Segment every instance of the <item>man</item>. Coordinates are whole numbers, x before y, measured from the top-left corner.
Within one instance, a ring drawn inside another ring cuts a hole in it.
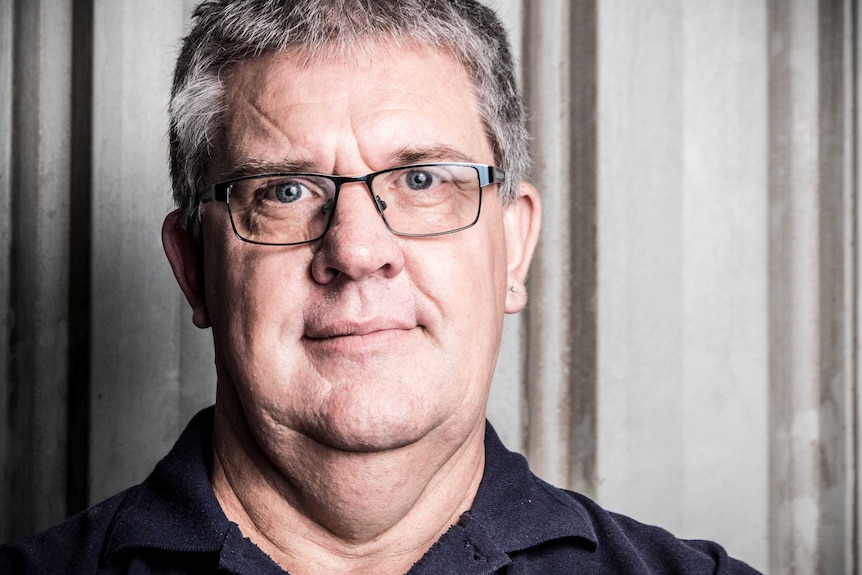
[[[527,178],[526,136],[505,35],[493,12],[470,0],[225,0],[201,4],[177,65],[171,107],[171,161],[177,210],[162,228],[166,253],[199,327],[212,327],[218,377],[216,406],[196,416],[172,451],[145,482],[44,533],[8,545],[0,551],[0,572],[22,573],[290,573],[294,575],[377,573],[748,573],[752,570],[709,542],[681,542],[668,533],[604,511],[584,497],[553,488],[531,475],[521,457],[507,452],[485,422],[485,409],[505,313],[517,313],[526,303],[525,277],[540,228],[540,200]]]

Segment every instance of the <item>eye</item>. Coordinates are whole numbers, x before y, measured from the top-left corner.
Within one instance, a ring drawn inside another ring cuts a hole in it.
[[[282,203],[291,203],[296,201],[308,194],[308,189],[299,182],[293,181],[289,182],[282,182],[274,184],[270,189],[270,194],[275,201]]]
[[[416,191],[428,190],[434,184],[434,176],[430,171],[422,170],[411,170],[404,175],[406,186],[410,189]]]

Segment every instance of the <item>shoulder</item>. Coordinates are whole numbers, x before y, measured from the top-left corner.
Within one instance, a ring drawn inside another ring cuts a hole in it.
[[[0,546],[0,573],[19,575],[81,574],[98,572],[106,540],[117,512],[130,500],[136,497],[137,488],[131,488],[70,518],[63,522],[44,531],[15,540]]]
[[[673,573],[731,575],[748,575],[759,573],[746,564],[730,557],[722,546],[712,541],[681,539],[661,527],[646,524],[621,514],[606,510],[589,498],[581,494],[560,489],[552,488],[579,505],[587,515],[594,531],[596,544],[592,551],[594,561],[605,570],[622,573],[654,574],[661,573]]]
[[[640,575],[675,574],[744,575],[758,573],[741,562],[730,558],[721,546],[711,542],[679,539],[664,529],[642,523],[620,514],[609,511],[584,495],[552,486],[532,473],[524,457],[506,450],[489,424],[486,430],[486,462],[485,473],[470,514],[471,519],[477,520],[493,542],[495,549],[509,555],[517,573],[578,573],[582,575],[609,573]]]
[[[194,417],[167,456],[162,459],[145,481],[45,531],[10,542],[0,547],[0,575],[67,574],[83,575],[114,572],[139,555],[146,560],[156,560],[165,553],[211,553],[219,550],[231,526],[219,505],[209,483],[209,458],[211,443],[212,408]],[[183,558],[171,557],[174,562],[181,562]]]

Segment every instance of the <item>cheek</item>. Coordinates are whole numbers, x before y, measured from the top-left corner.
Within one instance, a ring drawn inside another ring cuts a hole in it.
[[[308,265],[303,259],[307,251],[293,248],[293,254],[280,253],[278,247],[263,251],[232,236],[210,243],[211,248],[205,256],[206,291],[217,355],[222,358],[237,358],[236,365],[230,367],[232,372],[245,369],[244,365],[266,365],[255,361],[255,356],[261,354],[272,355],[272,347],[284,347],[290,340],[298,340],[302,332],[302,303],[306,298],[304,291],[304,278]]]
[[[439,318],[441,325],[440,336],[458,341],[466,348],[496,341],[505,311],[506,267],[505,248],[500,227],[482,229],[477,227],[461,233],[418,242],[405,248],[407,265],[410,280],[419,294],[419,301],[425,301]]]
[[[219,385],[231,389],[253,426],[274,418],[293,426],[325,390],[316,386],[314,372],[302,350],[303,304],[310,298],[305,271],[308,267],[306,250],[293,248],[291,253],[280,252],[280,247],[271,250],[249,249],[233,237],[234,243],[220,254],[214,254],[210,269],[220,274],[211,290],[217,312],[212,320]]]

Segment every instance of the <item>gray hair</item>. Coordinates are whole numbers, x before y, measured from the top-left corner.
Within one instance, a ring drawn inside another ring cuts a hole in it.
[[[182,211],[184,226],[196,228],[200,210],[196,195],[201,186],[224,120],[225,92],[224,80],[232,64],[264,54],[293,49],[310,63],[317,58],[340,55],[374,41],[384,40],[400,44],[412,43],[437,47],[451,53],[472,79],[478,110],[493,150],[495,164],[507,173],[507,181],[501,186],[500,196],[508,201],[518,196],[518,183],[526,179],[529,166],[528,139],[524,124],[523,104],[515,82],[514,67],[505,30],[493,11],[473,0],[217,0],[202,3],[194,10],[194,27],[184,40],[175,70],[170,107],[170,157],[174,199]]]

